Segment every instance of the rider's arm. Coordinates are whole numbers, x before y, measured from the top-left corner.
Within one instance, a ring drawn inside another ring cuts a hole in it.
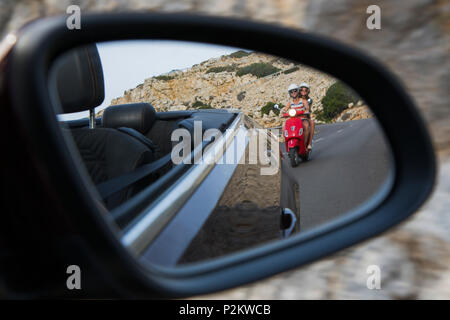
[[[305,100],[305,103],[303,103],[303,99],[302,98],[302,102],[304,106],[305,110],[305,112],[309,113],[310,112],[310,108],[308,99]]]
[[[305,101],[307,102],[306,104],[307,108],[307,112],[311,113],[312,112],[311,108],[312,104],[312,100],[313,99],[309,98]]]
[[[283,112],[284,114],[289,108],[291,104],[289,101],[286,106],[283,108],[281,110],[279,114],[280,118],[281,117],[283,116]]]
[[[289,101],[283,109],[285,111],[289,109],[291,105],[291,101],[290,103]]]

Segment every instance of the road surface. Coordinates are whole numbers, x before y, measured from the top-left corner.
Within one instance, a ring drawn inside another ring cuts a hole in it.
[[[316,126],[312,156],[310,161],[301,163],[295,168],[291,167],[285,150],[284,143],[281,144],[281,149],[285,157],[281,164],[283,172],[282,184],[297,183],[299,191],[300,215],[300,227],[303,231],[331,220],[362,204],[372,196],[380,187],[386,179],[390,168],[390,152],[384,139],[383,134],[375,119],[367,119]],[[292,204],[292,199],[284,200]],[[293,181],[287,181],[286,176]]]

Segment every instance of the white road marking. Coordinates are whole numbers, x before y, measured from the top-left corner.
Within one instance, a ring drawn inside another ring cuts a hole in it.
[[[318,138],[317,140],[313,140],[314,143],[316,143],[322,140],[325,140],[322,138]]]
[[[345,129],[341,129],[336,132],[339,133],[343,131]]]

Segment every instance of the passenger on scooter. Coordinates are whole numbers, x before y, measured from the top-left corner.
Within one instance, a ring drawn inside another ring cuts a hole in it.
[[[312,100],[309,96],[310,91],[310,87],[308,83],[304,82],[300,84],[300,93],[299,91],[300,97],[302,102],[305,107],[306,111],[309,115],[307,121],[309,121],[310,133],[308,136],[308,147],[307,147],[310,151],[312,148],[312,142],[314,134],[315,128],[315,123],[312,119],[311,116],[311,112]]]
[[[305,112],[309,112],[309,104],[306,99],[306,106],[300,94],[300,87],[296,84],[291,84],[288,88],[288,92],[291,99],[283,110],[280,111],[280,116],[291,108],[295,109],[300,108],[300,109],[305,108]],[[310,138],[310,124],[309,119],[303,118],[303,128],[305,135],[306,140],[308,143],[308,148],[310,151],[311,147],[310,141],[312,140],[312,135]],[[311,102],[312,104],[312,99]]]

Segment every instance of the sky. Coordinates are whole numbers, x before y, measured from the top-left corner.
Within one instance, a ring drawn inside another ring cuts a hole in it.
[[[235,48],[206,44],[177,41],[143,40],[128,40],[124,41],[115,41],[102,43],[98,43],[97,46],[102,63],[105,83],[105,101],[94,110],[97,112],[107,107],[112,99],[122,96],[125,90],[131,89],[144,82],[145,79],[178,69],[184,69],[209,59],[234,52],[240,49]],[[57,116],[61,120],[71,120],[88,117],[88,111],[62,115]]]

